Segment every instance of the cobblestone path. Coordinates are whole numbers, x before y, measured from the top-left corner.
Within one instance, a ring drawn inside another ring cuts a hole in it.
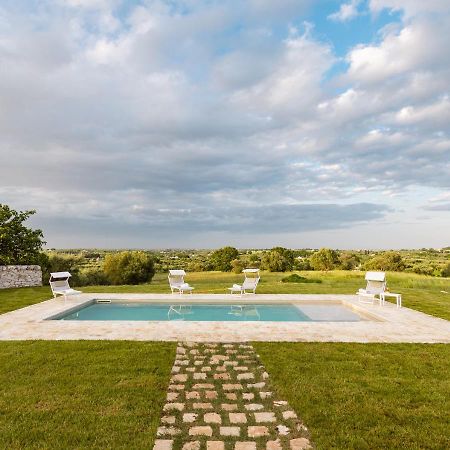
[[[312,448],[306,428],[285,400],[279,399],[271,389],[269,376],[251,345],[245,344],[213,344],[179,343],[163,413],[153,450],[280,450],[284,449],[299,450]]]

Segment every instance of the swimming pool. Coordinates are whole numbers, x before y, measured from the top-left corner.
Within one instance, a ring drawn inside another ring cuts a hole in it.
[[[340,304],[295,304],[291,303],[281,304],[244,304],[240,305],[222,304],[178,304],[172,305],[165,303],[152,303],[123,301],[99,302],[94,302],[80,309],[52,318],[56,320],[96,321],[198,321],[226,322],[247,321],[286,322],[357,322],[365,319],[354,311]]]

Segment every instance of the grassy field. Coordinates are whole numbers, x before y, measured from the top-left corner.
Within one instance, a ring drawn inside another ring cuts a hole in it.
[[[391,291],[403,293],[403,305],[433,315],[450,320],[450,279],[403,273],[388,273],[388,284]],[[354,294],[357,289],[365,285],[363,272],[345,271],[333,271],[331,272],[297,272],[308,278],[317,279],[322,283],[282,283],[281,279],[290,274],[286,273],[262,273],[262,277],[257,293],[327,293]],[[218,272],[198,272],[189,274],[186,280],[195,287],[195,293],[225,293],[231,285],[242,281],[242,275]],[[5,312],[47,299],[51,297],[49,287],[0,290],[0,313]],[[85,292],[152,293],[169,293],[166,274],[156,274],[152,283],[134,286],[90,286],[81,288]]]
[[[95,449],[120,448],[151,449],[164,400],[176,346],[170,343],[112,342],[4,342],[0,343],[0,449]]]
[[[448,413],[450,409],[450,345],[386,344],[284,343],[256,343],[255,347],[270,374],[279,394],[295,408],[312,434],[312,439],[318,450],[339,449],[343,450],[386,449],[450,449],[450,429],[448,425]]]

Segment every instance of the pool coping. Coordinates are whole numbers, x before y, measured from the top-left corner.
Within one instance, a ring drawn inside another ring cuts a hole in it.
[[[137,298],[135,299],[111,298],[111,295],[105,298],[97,296],[78,305],[69,307],[67,310],[54,314],[42,320],[59,320],[64,317],[91,305],[98,300],[109,300],[113,303],[127,302],[128,303],[151,303],[167,305],[183,305],[187,304],[198,305],[209,305],[213,304],[229,306],[232,305],[250,305],[254,304],[261,305],[274,305],[273,296],[268,295],[268,298],[260,298],[258,299],[253,296],[239,297],[234,296],[230,298],[229,295],[225,300],[215,299],[213,302],[205,298],[197,298],[190,301],[191,295],[181,297],[179,296],[167,298],[159,298],[151,299]],[[365,320],[382,322],[385,320],[375,313],[367,311],[359,304],[354,304],[342,299],[333,298],[329,300],[315,299],[293,299],[275,302],[278,304],[287,304],[300,305],[303,303],[310,305],[316,303],[322,305],[331,304],[344,306],[348,308],[364,318]],[[331,323],[340,322],[353,322],[344,320],[330,321],[316,321],[312,320],[312,322],[327,322]],[[188,321],[197,323],[214,322],[218,321],[206,321]],[[144,322],[169,322],[167,321],[149,320]],[[267,321],[259,320],[258,323],[274,323],[271,321]],[[113,320],[116,322],[135,322],[124,320]],[[90,322],[110,322],[108,321],[94,320]],[[230,299],[235,300],[231,304]],[[292,321],[293,324],[299,321]],[[246,321],[238,321],[241,323]],[[289,323],[291,321],[283,321]],[[249,321],[253,323],[256,321]]]
[[[62,298],[52,299],[0,315],[0,340],[96,340],[100,339],[111,340],[170,341],[189,340],[201,342],[217,342],[276,341],[329,342],[401,342],[450,343],[450,322],[407,308],[398,308],[393,304],[386,302],[384,306],[359,303],[357,295],[329,294],[258,294],[241,297],[227,294],[132,294],[91,293],[70,296],[66,301]],[[48,319],[77,309],[92,302],[97,299],[140,301],[175,304],[182,303],[219,303],[240,304],[285,302],[294,303],[334,303],[338,302],[371,319],[358,322],[248,322],[140,321],[65,321]]]

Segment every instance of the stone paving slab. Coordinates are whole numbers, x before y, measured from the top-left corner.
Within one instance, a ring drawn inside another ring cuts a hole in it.
[[[252,345],[239,343],[201,343],[186,342],[178,344],[166,401],[164,407],[153,450],[300,450],[312,448],[307,429],[294,411],[290,407],[287,401],[279,398],[271,386],[269,375],[260,361]],[[199,383],[195,376],[196,373],[203,373],[207,376]],[[238,377],[244,373],[253,377]]]

